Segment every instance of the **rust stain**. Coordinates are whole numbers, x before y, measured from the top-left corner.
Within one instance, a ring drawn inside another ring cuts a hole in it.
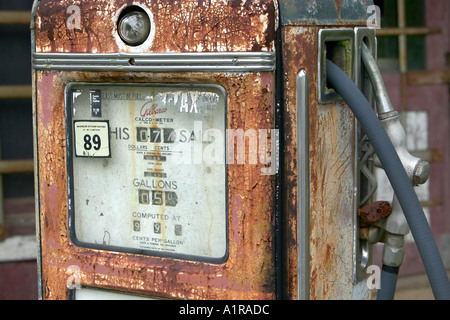
[[[229,206],[229,258],[225,263],[217,265],[205,263],[103,251],[74,247],[68,236],[67,200],[64,111],[64,86],[71,81],[114,82],[170,82],[187,82],[216,83],[225,87],[228,93],[228,128],[238,126],[270,129],[273,125],[273,110],[274,74],[269,72],[238,74],[210,73],[129,73],[37,72],[37,79],[55,78],[51,85],[38,89],[37,112],[39,151],[39,186],[41,201],[42,272],[44,276],[44,299],[63,299],[67,297],[66,268],[73,264],[80,266],[82,285],[121,290],[162,297],[197,299],[271,299],[275,298],[274,259],[274,206],[273,202],[274,176],[260,175],[261,165],[229,165],[228,172]],[[48,105],[55,106],[49,114],[50,118],[41,117]],[[235,96],[242,94],[248,98],[244,101]]]
[[[152,13],[152,24],[151,43],[141,45],[143,50],[154,52],[214,52],[237,51],[273,51],[276,34],[276,8],[273,0],[247,1],[243,2],[222,0],[211,3],[211,1],[175,1],[170,0],[146,1],[142,0],[138,2]],[[105,52],[135,52],[134,49],[123,44],[117,35],[117,20],[121,11],[127,6],[131,5],[131,1],[119,0],[112,2],[108,0],[84,1],[79,3],[81,18],[80,28],[67,29],[67,21],[70,16],[66,11],[73,2],[68,0],[42,2],[37,11],[36,26],[36,42],[39,52]]]
[[[361,218],[361,227],[368,226],[392,213],[392,208],[389,202],[385,201],[377,201],[363,207],[358,210],[358,214]]]
[[[353,226],[353,160],[354,154],[353,137],[353,117],[350,111],[339,104],[330,104],[328,105],[318,105],[315,112],[316,116],[315,121],[309,125],[316,128],[314,136],[310,137],[314,143],[312,147],[314,153],[311,163],[311,180],[314,187],[311,191],[311,249],[312,269],[317,269],[317,283],[311,283],[312,290],[311,297],[318,299],[332,299],[337,296],[342,297],[349,294],[352,281],[352,260],[353,254],[352,250],[353,238],[352,234]]]
[[[297,138],[297,125],[298,121],[296,107],[296,78],[300,70],[303,69],[308,73],[310,84],[315,83],[317,78],[316,74],[317,40],[317,29],[306,27],[287,27],[282,29],[283,50],[284,78],[284,104],[283,108],[284,140],[285,149],[284,162],[285,171],[284,174],[284,201],[286,209],[286,224],[284,228],[286,247],[285,257],[287,286],[287,299],[297,299],[297,208],[298,202],[297,179]],[[316,91],[314,85],[310,85],[310,101],[314,103]],[[314,108],[310,108],[311,123],[315,120]],[[311,126],[309,135],[313,136],[315,128]],[[311,188],[313,188],[313,179],[311,182]]]
[[[353,210],[354,131],[352,114],[343,104],[337,103],[322,105],[318,103],[316,87],[317,80],[318,34],[320,27],[314,26],[287,26],[282,29],[284,73],[284,135],[285,153],[284,166],[285,194],[284,203],[286,211],[285,241],[287,245],[285,261],[287,272],[287,299],[297,299],[297,207],[298,203],[297,192],[297,125],[298,121],[296,111],[296,78],[301,68],[307,72],[310,84],[309,91],[310,181],[310,299],[344,299],[350,297],[352,284]]]
[[[263,164],[228,165],[228,260],[221,265],[75,247],[71,242],[68,233],[68,208],[64,100],[64,88],[70,82],[151,83],[213,83],[223,86],[227,92],[227,128],[274,129],[274,101],[275,81],[273,72],[245,73],[196,73],[178,72],[172,73],[130,72],[57,72],[35,71],[37,98],[35,102],[38,147],[40,210],[42,252],[43,298],[48,299],[66,299],[68,294],[66,284],[68,267],[75,264],[80,268],[82,285],[125,291],[165,298],[200,299],[275,299],[274,234],[274,176],[259,174]],[[106,53],[119,52],[213,52],[236,51],[273,51],[276,38],[276,6],[272,0],[238,1],[217,0],[213,4],[210,0],[194,1],[144,0],[138,1],[116,0],[80,1],[81,25],[79,29],[68,29],[66,23],[69,15],[66,10],[74,1],[58,1],[41,1],[36,14],[36,52]],[[116,31],[117,17],[126,6],[137,3],[148,9],[152,16],[153,38],[138,48],[127,47],[117,39]],[[250,153],[246,148],[246,160]]]
[[[338,15],[338,20],[342,19],[341,18],[341,12],[342,0],[335,0],[335,3]]]

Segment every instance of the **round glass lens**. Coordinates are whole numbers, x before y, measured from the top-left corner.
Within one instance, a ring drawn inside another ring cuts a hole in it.
[[[150,22],[148,16],[143,12],[137,11],[133,11],[124,15],[121,19],[119,23],[119,34],[123,41],[129,45],[137,46],[143,43],[147,38],[150,32]]]

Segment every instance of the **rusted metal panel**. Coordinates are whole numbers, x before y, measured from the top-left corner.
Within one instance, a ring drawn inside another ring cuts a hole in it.
[[[217,264],[77,247],[70,240],[69,234],[65,112],[64,88],[71,82],[124,83],[210,83],[223,86],[227,93],[227,129],[274,129],[275,80],[274,72],[116,72],[42,71],[34,70],[35,90],[34,104],[37,148],[36,162],[38,166],[39,215],[41,255],[42,298],[47,299],[68,299],[67,282],[71,275],[70,266],[76,265],[80,270],[81,286],[98,287],[165,298],[204,299],[275,299],[275,255],[274,251],[275,209],[274,201],[275,179],[274,175],[261,175],[262,164],[231,164],[227,166],[228,210],[228,258],[224,263]],[[123,0],[111,1],[80,1],[81,25],[79,29],[67,29],[66,22],[71,13],[66,13],[71,1],[41,1],[36,12],[36,52],[106,53],[125,52],[143,53],[164,52],[274,51],[277,12],[276,4],[272,1],[183,1],[139,1],[151,11],[154,34],[150,45],[137,51],[119,44],[116,38],[116,20],[123,8],[132,2]],[[246,159],[250,152],[246,149]]]
[[[309,287],[311,299],[351,299],[354,288],[353,278],[354,240],[354,222],[355,158],[355,122],[351,111],[341,102],[322,104],[318,102],[317,84],[318,68],[318,34],[320,27],[306,26],[286,26],[282,28],[284,74],[284,132],[285,154],[284,164],[285,196],[284,201],[286,209],[285,241],[287,245],[285,258],[287,286],[287,298],[298,299],[297,263],[299,254],[297,244],[297,208],[299,200],[297,194],[297,140],[297,125],[298,121],[296,111],[296,76],[300,70],[304,69],[310,79],[309,94],[309,128],[310,158],[309,162],[310,178],[310,244],[310,280]]]
[[[361,225],[368,226],[373,223],[385,217],[386,217],[392,213],[392,207],[388,201],[376,201],[363,207],[358,210],[358,214],[361,218]]]
[[[312,141],[311,172],[312,193],[311,200],[311,259],[319,264],[311,266],[311,284],[312,296],[321,299],[349,298],[352,280],[353,241],[353,197],[354,183],[353,179],[354,139],[353,115],[344,105],[337,104],[333,106],[326,105],[317,107],[316,122],[310,124],[317,127]]]
[[[107,79],[114,82],[128,81],[141,82],[156,81],[185,82],[188,77],[190,81],[213,82],[224,86],[228,93],[228,127],[233,128],[271,128],[274,110],[273,105],[274,77],[272,73],[224,74],[167,74],[97,73],[37,72],[37,128],[39,172],[40,216],[42,251],[43,298],[62,299],[67,297],[67,268],[72,265],[80,266],[82,285],[130,291],[137,293],[166,297],[205,299],[239,299],[250,298],[261,299],[274,298],[275,290],[273,240],[274,222],[273,197],[274,183],[273,176],[260,175],[261,165],[232,165],[228,166],[229,209],[229,259],[220,265],[95,250],[75,247],[70,241],[68,233],[67,179],[65,147],[64,88],[69,81],[103,81]]]
[[[364,1],[342,0],[279,0],[281,16],[281,23],[284,25],[296,26],[305,25],[321,25],[325,26],[344,25],[356,25],[366,23],[368,17],[367,10],[369,6],[373,5],[373,1],[369,0]]]
[[[215,1],[205,0],[201,1],[143,0],[132,3],[126,0],[110,0],[82,1],[78,4],[80,20],[79,27],[68,28],[66,24],[74,22],[72,15],[78,13],[67,9],[74,1],[47,1],[43,0],[40,4],[36,13],[36,52],[106,53],[117,52],[136,52],[136,50],[148,52],[218,52],[241,51],[273,51],[274,47],[277,13],[276,2],[270,0],[252,1],[237,1],[225,0]],[[125,7],[137,3],[147,7],[151,15],[151,41],[138,49],[124,45],[117,41],[117,20],[119,15]]]
[[[285,254],[287,297],[289,299],[297,299],[297,268],[297,212],[298,200],[297,177],[297,149],[296,145],[298,138],[296,124],[298,123],[296,111],[296,78],[300,69],[304,69],[309,77],[310,84],[314,84],[317,80],[317,32],[308,28],[284,27],[282,29],[283,53],[284,70],[286,70],[284,77],[284,108],[283,112],[284,122],[284,165],[285,169],[284,176],[284,187],[286,214],[285,234],[286,250]],[[310,102],[317,101],[315,86],[310,85]]]

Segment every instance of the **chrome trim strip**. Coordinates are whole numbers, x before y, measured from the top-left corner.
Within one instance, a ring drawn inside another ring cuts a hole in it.
[[[229,71],[233,72],[244,71],[275,71],[275,52],[225,52],[223,53],[161,53],[139,54],[118,53],[106,54],[62,53],[33,53],[33,68],[37,70],[62,70],[85,71],[198,71]]]
[[[354,121],[355,131],[355,143],[354,150],[355,154],[354,165],[354,184],[355,188],[354,199],[354,217],[353,236],[354,242],[353,246],[354,251],[353,258],[353,282],[356,283],[366,280],[368,276],[367,269],[372,262],[373,258],[372,245],[366,240],[359,239],[360,230],[358,222],[358,210],[364,203],[360,203],[361,197],[360,193],[361,187],[361,183],[360,174],[361,170],[360,157],[360,140],[362,139],[359,122],[356,118]],[[362,57],[363,45],[367,45],[373,57],[376,59],[377,55],[377,42],[375,29],[363,27],[355,27],[354,31],[355,35],[355,45],[354,50],[355,54],[354,65],[354,80],[356,84],[360,89],[371,105],[375,110],[374,94],[372,84],[367,73],[364,69]]]
[[[309,138],[309,78],[305,70],[302,69],[297,76],[297,88],[296,92],[297,110],[297,187],[298,192],[297,207],[297,227],[298,273],[297,277],[298,285],[298,300],[308,300],[310,297],[310,177]]]
[[[355,82],[357,86],[361,88],[363,74],[362,73],[362,47],[365,42],[375,60],[377,56],[377,43],[375,29],[371,28],[361,27],[355,27],[354,31],[355,37],[355,44],[354,53],[355,51],[354,68]]]

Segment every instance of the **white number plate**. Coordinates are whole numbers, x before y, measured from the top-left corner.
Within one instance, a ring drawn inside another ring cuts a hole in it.
[[[107,121],[74,121],[74,142],[75,156],[82,157],[110,157],[109,132],[109,126]]]
[[[223,262],[227,256],[227,201],[225,149],[225,123],[226,95],[223,87],[212,85],[133,85],[79,84],[73,83],[66,88],[69,164],[70,232],[72,241],[78,246],[212,262]]]

